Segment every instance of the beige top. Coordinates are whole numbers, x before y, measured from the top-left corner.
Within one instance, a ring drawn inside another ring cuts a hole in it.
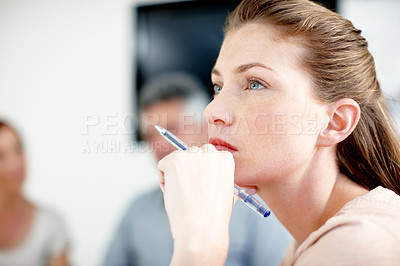
[[[323,266],[354,265],[373,266],[400,265],[400,197],[391,190],[381,187],[377,187],[365,195],[359,197],[349,202],[333,217],[317,230],[310,234],[306,240],[299,246],[295,243],[290,247],[281,264],[283,266],[287,266],[291,265],[302,266],[325,265]]]
[[[0,266],[42,266],[47,265],[50,259],[60,256],[62,252],[66,250],[67,240],[67,234],[62,220],[52,211],[42,208],[36,208],[35,215],[30,230],[26,237],[19,245],[9,249],[0,249]]]

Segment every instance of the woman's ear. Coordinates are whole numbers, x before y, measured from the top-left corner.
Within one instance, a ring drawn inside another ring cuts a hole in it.
[[[335,145],[340,142],[347,138],[353,131],[357,125],[360,118],[361,113],[360,108],[357,102],[352,99],[345,98],[337,101],[329,106],[328,111],[329,120],[326,126],[322,128],[319,134],[317,142],[317,146],[327,147]]]

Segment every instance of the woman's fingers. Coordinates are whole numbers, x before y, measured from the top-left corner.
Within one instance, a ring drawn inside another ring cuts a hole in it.
[[[173,157],[175,153],[181,152],[179,151],[178,150],[173,152],[161,159],[158,163],[158,171],[159,183],[160,187],[163,192],[165,191],[165,171],[169,168],[167,167],[171,167],[171,162],[175,162],[174,161]]]
[[[175,151],[159,161],[158,166],[159,184],[164,193],[165,206],[170,220],[171,230],[174,236],[181,233],[185,226],[196,228],[204,228],[210,226],[214,227],[219,224],[221,228],[228,224],[234,200],[233,194],[234,176],[234,162],[232,154],[228,152],[218,152],[213,145],[208,144],[201,147],[191,147],[186,151]]]
[[[164,172],[163,172],[159,170],[158,169],[159,184],[162,191],[163,192],[164,192],[165,186]]]
[[[201,149],[202,151],[207,152],[217,152],[217,150],[214,145],[210,144],[206,144],[202,146]]]

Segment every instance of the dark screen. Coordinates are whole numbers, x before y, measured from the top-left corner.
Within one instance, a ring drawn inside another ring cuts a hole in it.
[[[140,89],[146,80],[156,75],[166,71],[185,71],[195,75],[199,78],[210,88],[210,73],[219,51],[223,37],[223,29],[227,13],[236,7],[239,1],[213,1],[192,1],[169,4],[146,6],[138,7],[137,39],[136,62],[137,69],[136,78],[136,89]]]

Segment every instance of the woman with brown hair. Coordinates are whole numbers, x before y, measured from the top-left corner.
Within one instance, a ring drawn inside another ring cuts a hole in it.
[[[66,254],[66,233],[62,222],[54,213],[46,209],[40,208],[28,201],[22,193],[22,187],[25,177],[25,161],[23,149],[20,138],[15,129],[5,122],[0,121],[0,265],[9,266],[21,266],[25,265],[34,266],[64,266],[68,265]]]
[[[159,162],[160,185],[163,191],[175,247],[171,265],[224,265],[229,237],[227,230],[233,201],[232,191],[234,183],[261,197],[296,240],[282,263],[288,265],[400,265],[400,140],[388,112],[376,77],[374,61],[367,48],[367,42],[351,22],[319,5],[307,0],[244,0],[227,19],[225,38],[212,73],[215,97],[204,112],[209,124],[209,145],[201,148],[194,147],[184,152],[174,152]]]

